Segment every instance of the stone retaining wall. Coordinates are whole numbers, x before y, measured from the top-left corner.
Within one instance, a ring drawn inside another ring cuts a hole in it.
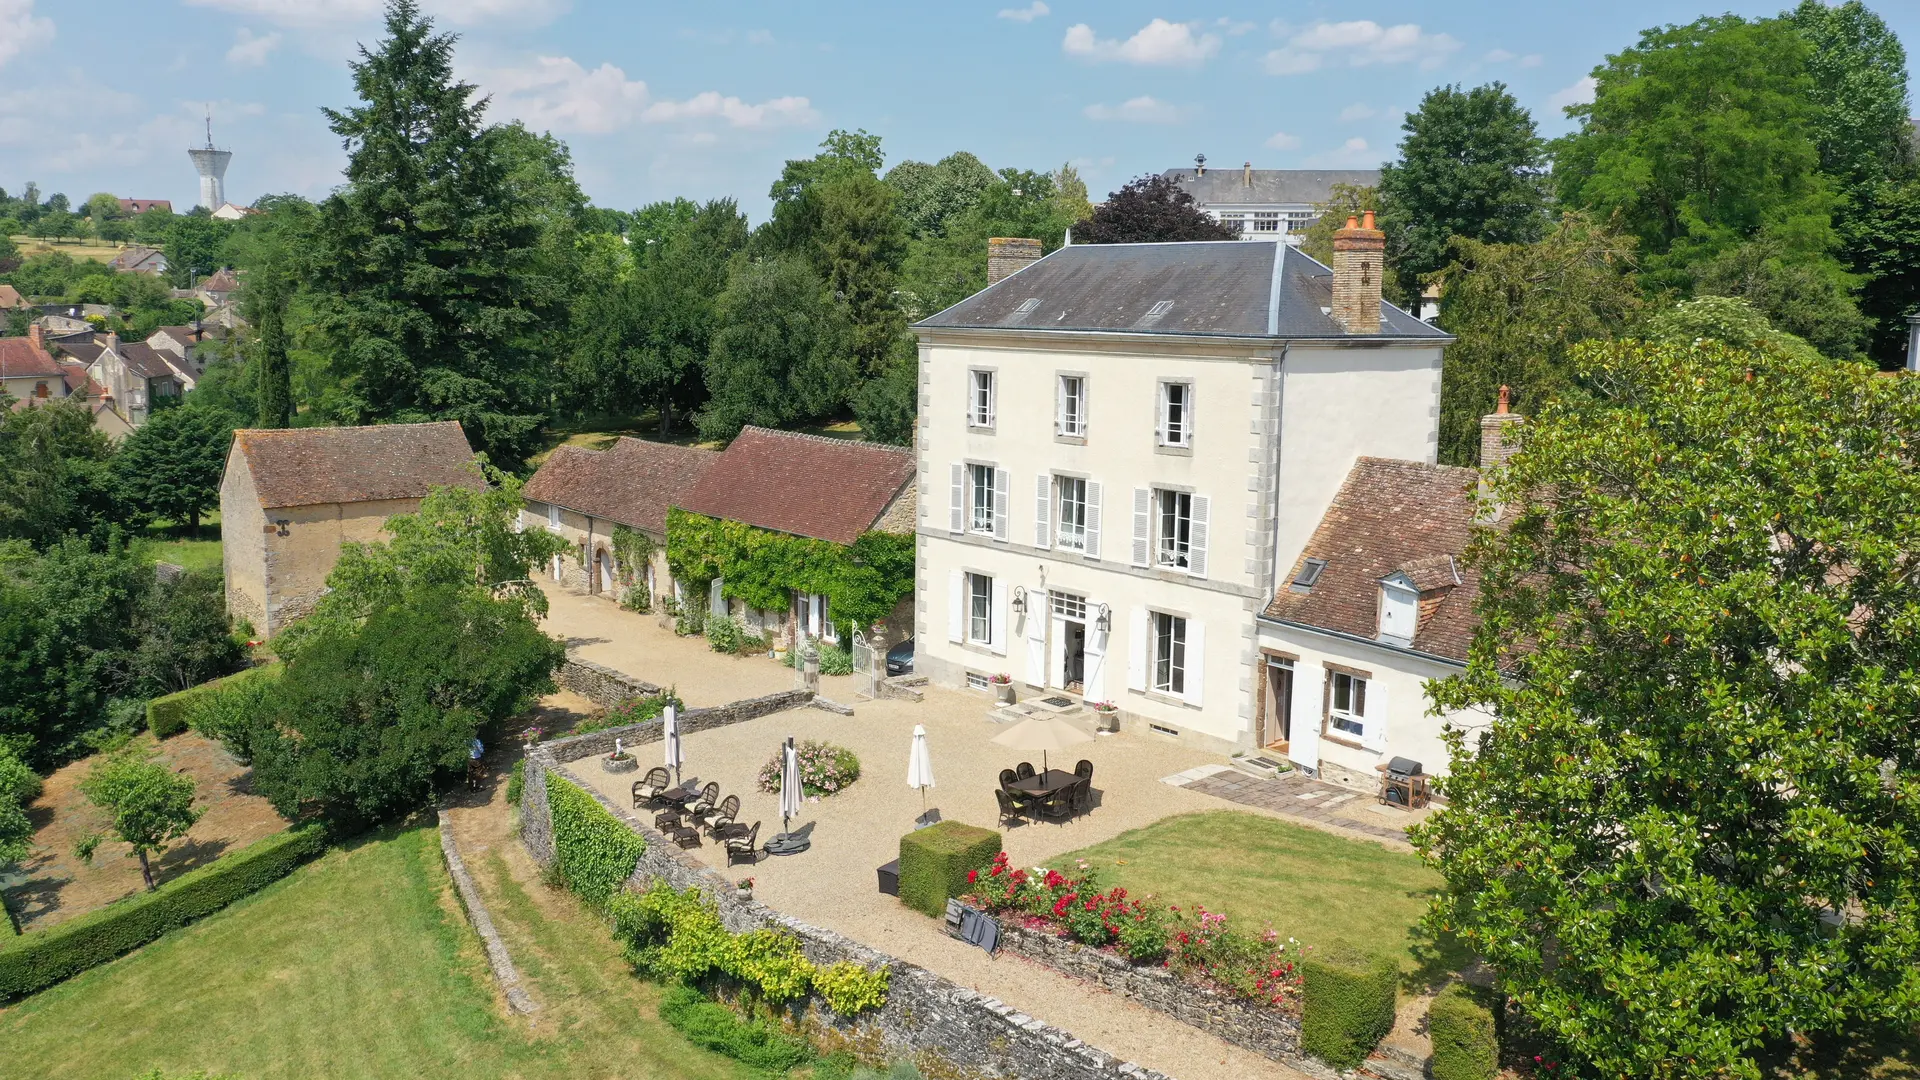
[[[458,896],[471,924],[482,940],[493,973],[513,1010],[524,1015],[534,1012],[538,1007],[520,984],[520,977],[458,850],[451,831],[445,809],[437,812],[443,855]]]
[[[589,661],[569,656],[554,676],[557,684],[563,688],[580,694],[601,708],[609,708],[635,697],[658,695],[663,692],[662,688],[615,669]]]
[[[905,1058],[915,1061],[926,1076],[952,1080],[974,1077],[1018,1077],[1024,1080],[1169,1080],[1163,1074],[1124,1062],[1012,1007],[834,932],[803,923],[754,900],[739,900],[730,881],[657,833],[628,808],[617,805],[568,770],[555,755],[561,743],[536,747],[526,757],[521,835],[535,858],[545,864],[553,859],[553,843],[545,796],[548,774],[556,775],[580,788],[647,841],[628,887],[641,890],[660,880],[677,889],[698,888],[715,902],[723,923],[734,933],[773,927],[795,936],[808,958],[819,965],[851,961],[871,969],[885,964],[892,972],[884,1007],[850,1020],[837,1016],[816,1001],[797,1007],[789,1017],[822,1050],[846,1049],[874,1065]]]
[[[809,704],[814,695],[811,691],[796,689],[734,702],[722,706],[682,709],[677,717],[681,736],[730,725]],[[627,747],[661,741],[664,721],[660,717],[638,723],[555,740],[542,746],[551,751],[558,764],[613,752],[616,737]]]

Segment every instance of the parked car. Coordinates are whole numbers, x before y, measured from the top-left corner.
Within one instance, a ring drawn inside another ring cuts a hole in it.
[[[891,647],[886,655],[886,676],[893,676],[911,674],[914,669],[914,639],[910,637]]]

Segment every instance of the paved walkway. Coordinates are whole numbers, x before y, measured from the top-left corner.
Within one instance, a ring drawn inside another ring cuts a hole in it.
[[[1297,770],[1272,778],[1255,777],[1226,765],[1208,764],[1163,778],[1163,782],[1186,790],[1269,811],[1285,818],[1308,823],[1333,831],[1380,841],[1401,850],[1408,850],[1405,827],[1425,817],[1426,811],[1408,812],[1383,805],[1365,794],[1308,777]]]

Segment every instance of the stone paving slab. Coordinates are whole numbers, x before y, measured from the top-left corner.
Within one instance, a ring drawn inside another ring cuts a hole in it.
[[[1405,825],[1360,821],[1348,816],[1356,808],[1342,805],[1358,796],[1344,788],[1307,777],[1302,772],[1290,772],[1274,778],[1257,778],[1229,767],[1202,767],[1164,778],[1167,783],[1224,800],[1265,809],[1289,817],[1309,821],[1337,831],[1402,845],[1406,843]],[[1416,818],[1394,810],[1394,817],[1404,816],[1408,825]]]

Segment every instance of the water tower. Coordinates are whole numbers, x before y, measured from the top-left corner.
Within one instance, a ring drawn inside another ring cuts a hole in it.
[[[207,142],[204,148],[191,148],[188,152],[200,177],[200,189],[199,204],[209,211],[217,210],[225,204],[223,178],[232,156],[231,151],[215,149],[211,135],[210,110],[207,119]]]

